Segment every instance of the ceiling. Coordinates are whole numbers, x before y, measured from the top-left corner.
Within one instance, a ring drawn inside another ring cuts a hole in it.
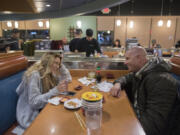
[[[109,15],[115,15],[127,16],[131,15],[136,16],[151,16],[170,15],[180,15],[180,0],[131,0],[127,2],[120,5],[117,5],[113,7],[111,7],[111,11]],[[86,15],[101,15],[99,16],[105,15],[104,13],[103,15],[101,11],[97,11]]]
[[[64,17],[74,15],[81,15],[90,13],[95,12],[104,8],[108,7],[112,7],[126,2],[130,0],[1,0],[0,5],[0,20],[20,20],[39,19],[51,18]]]
[[[35,8],[33,0],[1,0],[0,3],[0,12],[15,12],[20,13],[24,12],[27,13],[31,13],[35,12]]]

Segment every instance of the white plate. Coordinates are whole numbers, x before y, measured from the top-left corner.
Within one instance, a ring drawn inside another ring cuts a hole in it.
[[[65,101],[64,106],[65,108],[70,109],[76,109],[81,107],[81,100],[80,100],[76,98],[75,98],[73,99],[72,99]],[[75,103],[75,106],[70,104],[72,103],[70,102]]]

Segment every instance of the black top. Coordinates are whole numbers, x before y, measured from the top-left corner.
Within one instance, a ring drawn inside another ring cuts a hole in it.
[[[10,50],[19,50],[18,39],[16,38],[11,37],[13,38],[7,40],[13,42],[10,46]]]
[[[87,40],[85,36],[84,38],[82,38],[79,42],[77,48],[78,46],[78,51],[81,52],[86,52],[86,56],[89,57],[92,53],[94,56],[95,51],[94,53],[95,49],[98,53],[101,53],[100,47],[96,39],[94,39],[94,38],[90,41]]]
[[[69,48],[71,52],[75,52],[73,51],[77,50],[77,45],[80,40],[80,38],[75,38],[71,40],[69,44]]]
[[[121,48],[121,45],[119,43],[118,48]],[[113,47],[116,47],[115,43],[114,45],[113,43]]]

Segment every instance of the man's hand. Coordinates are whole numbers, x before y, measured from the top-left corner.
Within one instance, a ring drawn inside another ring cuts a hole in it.
[[[113,87],[111,88],[110,93],[111,95],[116,97],[120,97],[121,86],[120,83],[115,83]]]

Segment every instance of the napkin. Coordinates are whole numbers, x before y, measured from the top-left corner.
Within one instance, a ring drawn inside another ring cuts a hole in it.
[[[95,79],[88,80],[87,77],[83,77],[83,78],[78,79],[78,81],[87,86],[92,83],[95,82]]]
[[[62,99],[59,97],[53,97],[55,98],[48,99],[48,103],[50,103],[54,105],[59,105],[60,102],[58,102]]]
[[[14,134],[19,135],[23,135],[23,134],[25,130],[26,129],[24,129],[20,126],[19,125],[13,129],[12,132]]]
[[[110,90],[113,86],[113,84],[109,82],[105,81],[102,82],[98,84],[97,83],[97,88],[101,91],[105,92],[109,92]]]

